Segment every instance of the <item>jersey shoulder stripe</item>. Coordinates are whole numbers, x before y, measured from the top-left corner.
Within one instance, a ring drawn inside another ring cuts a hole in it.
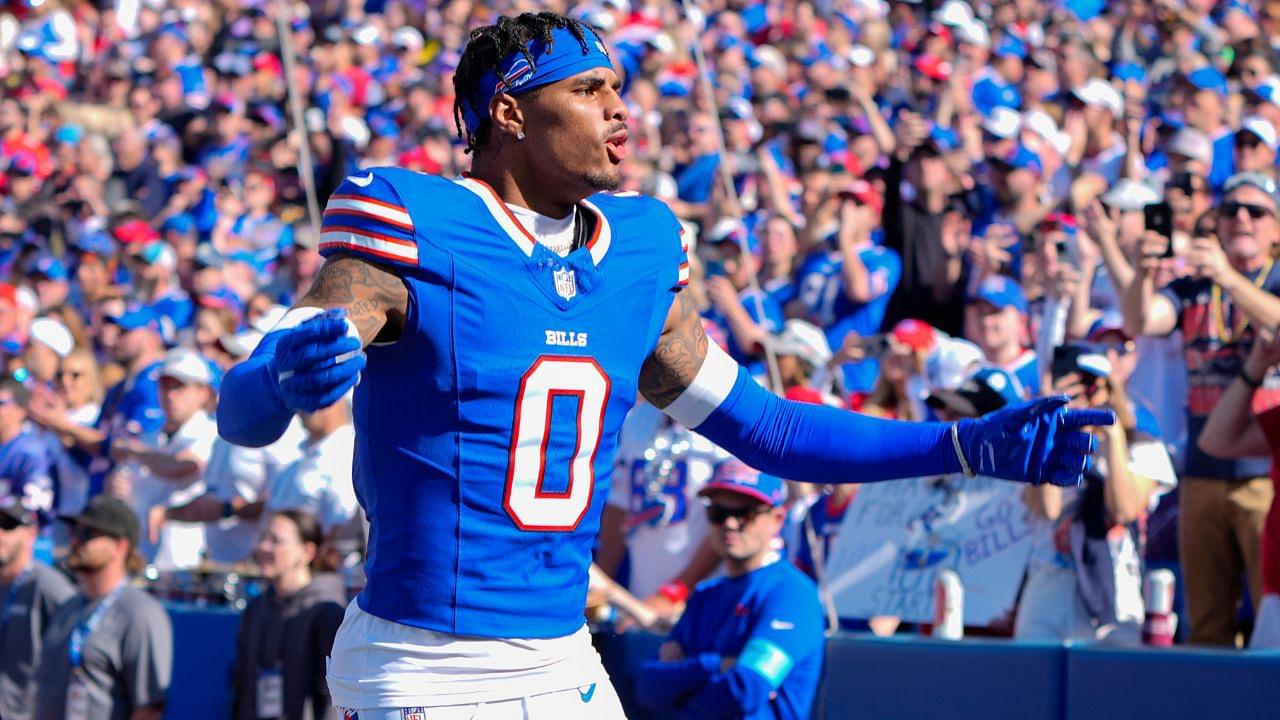
[[[319,250],[324,257],[339,251],[381,261],[417,267],[419,259],[419,248],[415,224],[407,206],[389,180],[383,173],[376,169],[347,177],[328,201],[322,223]]]

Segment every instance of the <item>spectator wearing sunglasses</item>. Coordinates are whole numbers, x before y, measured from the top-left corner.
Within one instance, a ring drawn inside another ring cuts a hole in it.
[[[1138,274],[1124,297],[1125,324],[1130,333],[1162,336],[1182,329],[1188,375],[1188,442],[1180,499],[1180,553],[1185,582],[1191,643],[1232,646],[1238,633],[1236,611],[1243,573],[1248,575],[1254,605],[1260,600],[1260,533],[1272,496],[1267,458],[1214,459],[1195,444],[1211,411],[1240,371],[1258,327],[1273,328],[1280,324],[1280,269],[1274,265],[1272,252],[1280,233],[1276,181],[1260,173],[1240,173],[1227,180],[1219,210],[1217,237],[1194,238],[1187,259],[1192,274],[1157,290],[1155,278],[1169,240],[1151,232],[1144,238]],[[1259,401],[1272,406],[1280,401],[1280,374],[1272,367],[1261,380]]]
[[[40,656],[42,636],[55,610],[75,594],[73,587],[64,575],[52,567],[35,561],[33,557],[33,544],[36,538],[35,519],[32,513],[20,504],[11,500],[0,503],[0,646],[5,649],[0,655],[0,717],[15,720],[28,720],[31,716],[31,703],[35,689],[31,683],[36,659]]]
[[[741,717],[808,718],[821,673],[823,657],[823,615],[814,583],[790,563],[780,561],[771,546],[785,522],[785,486],[781,479],[760,473],[732,458],[721,463],[700,494],[706,498],[711,544],[724,561],[726,576],[700,585],[690,597],[685,611],[660,650],[659,659],[644,664],[636,687],[641,702],[656,709],[676,712],[683,717]]]
[[[35,676],[37,720],[63,720],[67,718],[90,718],[106,720],[160,720],[172,673],[173,653],[172,629],[167,612],[155,598],[128,582],[130,577],[143,569],[143,560],[137,549],[141,531],[136,515],[120,500],[102,495],[93,498],[82,513],[68,520],[72,528],[70,550],[66,563],[76,580],[80,592],[60,607],[49,624]]]
[[[1270,121],[1257,115],[1245,117],[1242,121],[1240,129],[1236,131],[1233,144],[1235,169],[1239,172],[1258,172],[1274,179],[1276,175],[1276,166],[1277,150],[1280,146],[1280,139],[1275,128]]]

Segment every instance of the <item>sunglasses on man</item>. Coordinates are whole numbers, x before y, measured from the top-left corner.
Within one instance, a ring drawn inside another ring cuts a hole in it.
[[[741,527],[748,524],[758,516],[767,513],[771,508],[763,504],[746,507],[733,508],[712,503],[706,506],[708,521],[714,525],[722,525],[730,518],[736,519]]]
[[[1223,203],[1220,207],[1220,212],[1223,217],[1232,218],[1237,217],[1240,210],[1242,209],[1246,211],[1252,219],[1256,220],[1261,219],[1272,214],[1273,210],[1268,207],[1251,203],[1229,201]]]

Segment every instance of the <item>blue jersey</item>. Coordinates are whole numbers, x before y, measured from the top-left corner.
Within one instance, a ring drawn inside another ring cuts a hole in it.
[[[36,433],[25,429],[8,442],[0,446],[0,502],[14,497],[24,506],[41,514],[42,519],[53,511],[54,489],[54,463],[48,447]]]
[[[809,319],[824,330],[831,350],[837,350],[851,331],[865,338],[880,331],[890,298],[901,279],[902,265],[898,254],[891,249],[869,245],[858,253],[867,270],[872,299],[865,303],[853,302],[845,293],[845,284],[842,269],[843,259],[839,251],[817,252],[806,259],[797,275],[796,292],[806,309]],[[846,390],[853,392],[870,392],[878,375],[878,362],[874,359],[843,365],[843,378]]]
[[[590,243],[562,258],[533,240],[489,186],[473,179],[451,180],[394,168],[377,168],[347,179],[328,201],[319,252],[350,254],[383,264],[402,277],[410,297],[402,335],[394,344],[369,346],[367,367],[354,395],[356,493],[371,522],[365,588],[357,600],[366,612],[391,621],[455,635],[541,638],[566,636],[582,626],[588,566],[609,487],[615,449],[623,419],[635,400],[641,365],[654,348],[676,293],[687,280],[686,253],[675,217],[658,201],[632,194],[598,194],[579,207],[592,226]]]
[[[677,662],[646,662],[637,680],[637,696],[643,704],[676,711],[686,718],[808,719],[822,671],[824,644],[824,618],[815,584],[791,563],[780,561],[737,577],[724,577],[702,584],[691,596],[669,639],[679,643],[685,659]],[[719,672],[721,659],[735,657],[735,666],[727,672]]]
[[[159,401],[159,377],[163,362],[156,362],[144,368],[136,375],[127,377],[109,389],[104,399],[95,427],[103,432],[105,437],[99,454],[90,459],[84,459],[90,474],[89,496],[94,495],[101,491],[106,476],[114,466],[108,452],[112,439],[128,437],[136,438],[149,433],[158,432],[164,424],[164,414]]]
[[[785,320],[781,306],[770,294],[747,289],[740,292],[740,300],[749,317],[768,333],[774,335],[781,332]],[[731,330],[729,322],[716,308],[712,307],[703,316],[724,330],[729,355],[748,370],[751,375],[758,376],[767,373],[767,364],[765,359],[753,349],[740,348]],[[761,313],[763,309],[763,320]]]

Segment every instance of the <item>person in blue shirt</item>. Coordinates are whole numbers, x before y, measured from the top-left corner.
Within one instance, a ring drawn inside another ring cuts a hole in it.
[[[850,332],[867,338],[880,331],[889,301],[901,278],[903,265],[896,251],[871,244],[871,229],[878,224],[882,200],[866,181],[856,181],[839,201],[839,228],[826,246],[806,259],[797,275],[797,294],[808,320],[824,329],[830,348],[840,348]],[[879,368],[877,359],[868,359],[842,366],[844,388],[852,392],[869,392],[875,383]]]
[[[54,491],[54,461],[45,442],[27,426],[26,404],[29,394],[24,385],[12,376],[6,376],[0,383],[0,502],[13,498],[30,511],[36,512],[42,521],[48,520],[53,507]]]
[[[73,428],[72,433],[76,440],[76,449],[89,455],[87,462],[90,474],[90,496],[101,492],[105,478],[114,465],[108,452],[113,439],[135,437],[159,431],[164,423],[164,414],[159,402],[159,377],[164,355],[162,317],[144,307],[139,307],[120,315],[107,318],[110,323],[118,327],[120,334],[114,346],[114,358],[126,368],[127,376],[107,391],[98,420],[92,428]]]
[[[761,376],[768,372],[763,355],[763,345],[765,338],[781,331],[784,320],[782,308],[772,296],[749,286],[750,279],[758,264],[755,252],[755,240],[753,235],[748,235],[740,223],[730,223],[708,238],[708,243],[714,246],[719,259],[707,264],[706,291],[712,306],[705,315],[708,319],[727,331],[729,355],[745,367],[752,375]],[[748,253],[742,254],[742,237],[748,238]]]
[[[682,718],[808,719],[822,670],[824,618],[815,583],[793,565],[780,559],[772,546],[785,521],[785,487],[781,479],[760,473],[735,459],[723,461],[700,494],[706,498],[711,544],[724,561],[726,576],[701,584],[689,598],[685,611],[660,650],[658,659],[644,664],[637,678],[638,701],[656,709],[674,711]]]
[[[1035,352],[1027,347],[1027,302],[1020,286],[1007,276],[993,275],[983,280],[967,299],[965,310],[966,318],[966,334],[984,353],[987,366],[1006,370],[1014,375],[1027,393],[1024,397],[1040,396],[1042,381]]]

